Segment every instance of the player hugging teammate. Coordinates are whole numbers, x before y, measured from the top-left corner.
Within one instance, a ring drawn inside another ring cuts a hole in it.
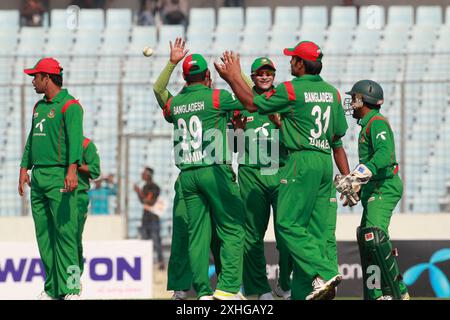
[[[187,55],[184,41],[178,38],[172,46],[170,60],[155,84],[154,91],[166,120],[174,125],[175,162],[181,171],[176,186],[176,202],[174,206],[174,230],[169,271],[168,289],[175,291],[173,299],[184,299],[192,284],[199,299],[245,299],[243,294],[257,295],[259,299],[274,299],[266,275],[263,242],[271,207],[274,213],[275,233],[280,256],[280,277],[275,293],[287,299],[326,300],[334,298],[337,285],[343,280],[338,271],[335,234],[337,205],[335,183],[345,205],[355,206],[361,196],[364,211],[358,238],[365,278],[368,266],[374,265],[380,268],[381,288],[368,289],[364,283],[365,299],[407,299],[408,295],[393,257],[387,231],[392,211],[401,196],[401,182],[397,174],[392,133],[386,120],[377,113],[382,101],[382,94],[375,103],[370,98],[376,85],[350,91],[354,100],[352,104],[363,128],[360,141],[360,165],[351,173],[341,139],[348,128],[338,90],[321,78],[323,52],[314,42],[304,41],[283,51],[289,57],[293,79],[273,87],[276,69],[272,61],[265,57],[255,59],[251,69],[251,83],[241,70],[239,56],[231,52],[225,52],[215,67],[220,76],[230,85],[233,95],[226,90],[212,89],[211,72],[205,59],[199,54]],[[166,89],[171,73],[183,58],[183,75],[186,85],[175,97]],[[210,286],[208,272],[210,247],[214,253],[218,283],[215,292]],[[231,151],[239,152],[238,180],[230,165]],[[341,174],[334,179],[331,153]],[[276,152],[260,141],[276,141]],[[243,146],[235,149],[233,143],[244,135]],[[230,121],[235,132],[229,136]],[[388,253],[388,262],[379,259]],[[276,162],[276,170],[266,171]],[[386,262],[396,267],[389,270]]]

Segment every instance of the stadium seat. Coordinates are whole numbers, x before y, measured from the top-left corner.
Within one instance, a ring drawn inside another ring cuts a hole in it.
[[[386,23],[390,26],[397,26],[410,27],[414,24],[413,7],[411,6],[397,6],[393,5],[395,6],[390,6],[388,9],[388,23]]]
[[[123,29],[130,30],[132,26],[132,13],[131,9],[127,9],[123,8],[125,9],[108,9],[106,12],[106,28],[109,29]]]
[[[383,28],[385,24],[385,10],[383,6],[372,5],[368,6],[363,6],[359,8],[359,22],[358,27],[360,28],[374,30],[379,30]]]
[[[355,38],[352,45],[351,52],[353,54],[372,54],[377,51],[381,38],[381,33],[379,30],[375,29],[362,28],[358,28],[355,33]]]
[[[131,37],[131,41],[128,48],[127,53],[129,55],[142,55],[142,49],[146,46],[155,47],[157,43],[157,39],[156,28],[153,26],[134,26],[132,30]]]
[[[261,33],[255,30],[252,32],[251,30],[247,30],[244,34],[243,40],[240,49],[240,53],[244,54],[255,55],[260,56],[267,55],[267,46],[269,37],[268,33]]]
[[[418,6],[416,10],[416,25],[421,26],[432,26],[439,27],[442,23],[442,10],[440,6]]]
[[[357,12],[356,7],[352,6],[334,6],[331,10],[331,19],[330,28],[355,28],[357,24]]]
[[[316,43],[318,45],[323,48],[325,41],[325,33],[324,29],[318,29],[314,27],[308,27],[304,26],[300,31],[299,36],[299,41],[312,41]]]
[[[211,54],[211,45],[212,47],[214,33],[205,29],[199,29],[189,28],[187,32],[186,39],[187,41],[186,46],[190,51],[191,53],[195,53],[200,52],[204,54]]]
[[[101,46],[100,52],[104,55],[114,54],[119,55],[124,54],[129,43],[129,33],[128,29],[111,29],[107,28],[103,35],[103,42]]]
[[[50,13],[50,23],[51,29],[59,30],[66,29],[67,29],[68,25],[68,16],[70,13],[65,9],[52,9]]]
[[[221,32],[217,31],[216,34],[216,39],[213,45],[212,51],[213,53],[218,55],[222,54],[225,50],[237,50],[239,47],[241,39],[240,38],[240,34],[232,31],[225,31]]]
[[[67,82],[71,84],[93,84],[96,76],[97,63],[97,59],[90,57],[77,57],[70,62],[69,66],[66,70],[66,74]]]
[[[211,32],[215,27],[216,22],[215,21],[216,17],[215,16],[215,10],[212,8],[191,8],[189,16],[189,23],[188,30],[192,28],[195,29],[201,29],[206,30]]]
[[[17,53],[23,55],[34,55],[38,52],[42,52],[44,48],[45,44],[45,29],[42,27],[23,27],[20,32],[20,42],[17,48]]]
[[[218,31],[231,30],[242,30],[244,26],[244,9],[240,7],[220,7],[218,11],[218,20],[217,29]]]
[[[0,50],[0,54],[12,54],[15,52],[18,42],[18,34],[16,30],[10,31],[2,29],[0,31],[0,44],[1,42]]]
[[[284,29],[288,28],[291,30],[297,30],[300,26],[300,9],[301,8],[297,7],[277,6],[275,9],[273,29]]]
[[[439,53],[449,53],[450,51],[450,25],[444,25],[439,29],[438,34],[438,39],[435,44],[434,51],[434,52]]]
[[[269,43],[268,50],[269,54],[274,55],[278,55],[282,54],[282,51],[284,48],[291,47],[295,46],[298,42],[298,38],[295,32],[286,32],[285,29],[274,29],[271,34],[271,39]]]
[[[159,39],[157,47],[157,50],[158,54],[163,55],[169,55],[170,51],[169,46],[169,41],[174,41],[177,37],[181,37],[184,38],[184,27],[181,25],[162,25],[159,31]]]
[[[272,25],[271,12],[270,7],[247,7],[246,9],[245,20],[246,24],[245,25],[245,30],[259,30],[260,33],[265,32],[270,29]]]
[[[5,31],[10,30],[10,32],[12,32],[18,29],[19,29],[19,19],[20,19],[18,10],[0,10],[0,30]]]
[[[388,53],[395,53],[399,54],[401,53],[405,53],[409,38],[409,33],[407,28],[405,27],[388,26],[383,33],[383,38],[380,44],[379,49],[379,53],[387,54]]]
[[[445,24],[446,26],[450,26],[450,6],[447,6],[446,10],[445,19]]]
[[[352,33],[351,29],[330,28],[327,39],[324,45],[323,49],[325,53],[329,55],[336,54],[345,54],[349,52],[352,44],[353,33]]]
[[[103,30],[104,26],[104,10],[100,9],[81,9],[79,15],[79,22],[78,29],[82,30],[85,29],[100,31]]]
[[[304,6],[302,10],[302,29],[307,28],[326,29],[328,25],[328,18],[327,7],[323,6]]]
[[[99,53],[99,49],[101,44],[101,33],[86,29],[82,29],[77,31],[76,36],[76,41],[72,50],[72,53],[78,55],[95,55]]]
[[[431,26],[415,26],[411,33],[411,38],[408,43],[407,48],[407,53],[432,53],[434,49],[435,41],[436,43],[437,33],[435,27]]]
[[[60,29],[54,28],[49,28],[47,35],[47,42],[44,48],[44,53],[49,56],[58,55],[69,55],[73,46],[75,34],[74,32],[68,29],[64,28]]]

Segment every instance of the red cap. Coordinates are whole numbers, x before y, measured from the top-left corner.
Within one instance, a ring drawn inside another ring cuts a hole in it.
[[[309,41],[302,41],[293,48],[285,48],[284,51],[284,55],[291,56],[296,56],[301,58],[305,60],[316,61],[321,61],[323,55],[321,50],[320,47],[313,42]]]
[[[63,69],[60,65],[58,61],[53,58],[44,58],[40,60],[39,60],[35,66],[33,68],[29,69],[24,69],[24,72],[29,75],[33,75],[37,73],[41,73],[55,74],[60,75]]]

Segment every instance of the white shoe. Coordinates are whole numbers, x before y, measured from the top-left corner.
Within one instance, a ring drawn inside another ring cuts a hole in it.
[[[277,296],[284,299],[285,300],[291,300],[291,290],[285,291],[281,288],[278,283],[277,286],[274,292]]]
[[[266,293],[265,293],[261,295],[259,295],[258,300],[275,300],[274,295],[273,297],[272,292],[268,292]]]
[[[313,288],[313,290],[306,298],[306,300],[324,300],[330,292],[330,291],[334,290],[336,286],[340,283],[342,279],[342,275],[336,275],[336,276],[330,279],[329,281],[325,282],[322,278],[318,277],[315,278],[312,284]]]
[[[241,292],[236,293],[236,294],[216,289],[214,293],[213,298],[217,300],[247,300],[242,294]]]
[[[213,295],[206,295],[201,297],[197,300],[214,300]]]
[[[44,291],[43,291],[37,296],[37,300],[59,300],[55,298],[54,298],[49,295]]]
[[[82,300],[81,295],[79,294],[68,294],[64,296],[64,300]]]
[[[382,296],[378,298],[376,299],[378,300],[394,300],[392,296],[388,295],[384,295],[386,296]],[[410,296],[409,293],[406,293],[401,295],[401,300],[410,300]]]
[[[174,291],[173,296],[172,294],[171,300],[186,300],[187,298],[187,293],[186,291],[178,290],[179,291]]]

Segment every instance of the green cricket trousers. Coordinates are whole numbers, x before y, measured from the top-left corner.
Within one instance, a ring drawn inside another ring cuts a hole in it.
[[[232,293],[238,293],[242,283],[243,249],[245,234],[244,228],[245,220],[245,215],[239,189],[234,172],[230,165],[213,165],[209,166],[181,171],[180,177],[184,198],[187,209],[187,214],[189,241],[189,255],[193,277],[193,285],[198,297],[212,294],[212,289],[208,278],[209,260],[209,254],[212,234],[211,225],[215,225],[220,246],[220,259],[221,269],[218,278],[217,289]]]
[[[39,251],[44,267],[46,276],[45,285],[45,292],[53,298],[59,298],[69,294],[78,294],[80,289],[80,264],[81,258],[79,254],[79,218],[77,204],[77,190],[70,192],[64,192],[64,181],[68,168],[55,166],[47,167],[41,166],[32,169],[31,188],[31,205]]]

